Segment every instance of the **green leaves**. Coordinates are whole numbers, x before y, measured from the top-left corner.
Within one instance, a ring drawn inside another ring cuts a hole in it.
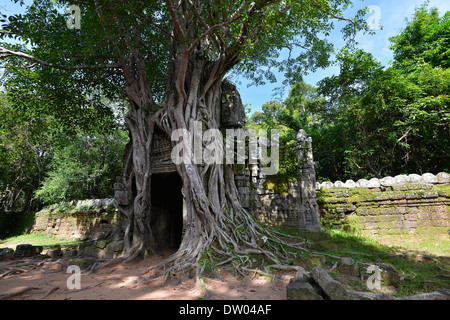
[[[378,177],[407,173],[436,172],[449,170],[450,160],[448,150],[450,143],[450,68],[441,62],[448,49],[442,50],[440,45],[447,42],[449,12],[440,18],[435,10],[427,11],[426,7],[421,7],[417,12],[401,34],[393,38],[393,45],[397,55],[392,67],[385,68],[369,53],[362,50],[341,49],[337,55],[337,63],[340,68],[340,74],[326,78],[319,82],[319,91],[299,81],[291,88],[290,95],[283,103],[271,102],[264,105],[262,113],[255,113],[250,122],[259,126],[290,128],[282,134],[281,140],[287,147],[294,137],[292,133],[303,127],[312,138],[318,180],[339,180]],[[284,163],[285,167],[290,169],[289,163]]]
[[[391,38],[392,48],[394,52],[395,61],[393,66],[398,69],[401,69],[407,72],[414,69],[416,64],[422,60],[427,63],[429,63],[434,67],[450,68],[450,12],[445,13],[443,17],[439,17],[438,9],[435,8],[428,10],[426,3],[415,12],[412,19],[400,34]]]
[[[400,35],[392,38],[395,55],[394,66],[386,69],[368,53],[358,50],[353,52],[343,48],[338,55],[338,62],[341,68],[340,75],[327,78],[320,82],[320,92],[328,96],[333,116],[332,121],[341,128],[344,145],[347,172],[354,172],[356,178],[376,176],[394,175],[406,172],[417,173],[428,171],[433,172],[448,170],[449,116],[450,69],[436,63],[442,56],[442,52],[430,49],[438,43],[447,41],[442,26],[447,23],[448,13],[440,20],[435,9],[426,12],[426,7],[421,7],[415,14],[414,18]]]
[[[61,147],[53,149],[53,158],[51,162],[51,169],[48,173],[47,178],[43,181],[42,185],[36,192],[36,197],[45,203],[50,204],[70,200],[80,200],[90,198],[107,198],[112,197],[114,180],[120,173],[122,168],[122,161],[118,161],[118,155],[122,154],[127,138],[125,131],[117,131],[113,134],[107,135],[88,135],[78,134],[70,139],[70,141],[63,141]]]

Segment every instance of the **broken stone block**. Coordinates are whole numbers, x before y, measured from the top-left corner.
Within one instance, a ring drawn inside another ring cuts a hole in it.
[[[317,293],[316,289],[304,278],[292,278],[286,288],[287,296],[287,300],[323,300],[323,297]]]
[[[47,269],[59,271],[63,271],[67,269],[68,266],[66,262],[60,259],[61,260],[54,261],[50,261],[44,262],[43,267]]]
[[[429,173],[423,173],[422,176],[423,182],[428,183],[434,184],[438,183],[437,177],[433,174]]]
[[[6,261],[11,259],[12,257],[13,259],[14,251],[14,250],[10,248],[1,248],[0,251],[0,261]]]
[[[13,256],[15,257],[13,258],[22,257],[27,257],[37,255],[41,253],[43,249],[43,247],[41,246],[34,246],[30,244],[20,244],[16,246],[16,249]]]
[[[450,183],[450,174],[445,172],[441,172],[436,175],[437,181],[437,182],[441,184]]]
[[[311,270],[310,275],[314,281],[323,291],[326,297],[331,300],[348,300],[349,296],[346,289],[339,282],[335,280],[329,275],[327,271],[320,267],[316,266]]]
[[[344,185],[344,188],[355,188],[356,186],[356,182],[355,182],[352,180],[347,180]]]
[[[43,251],[43,253],[53,259],[54,258],[58,258],[62,256],[62,252],[61,247],[60,245],[58,245],[50,247]]]
[[[302,267],[306,270],[311,270],[313,267],[314,266],[310,258],[309,257],[305,257],[301,255],[298,255],[293,261],[293,265]]]
[[[400,284],[401,278],[399,273],[396,268],[392,265],[387,263],[378,263],[376,264],[381,270],[381,278],[389,285],[393,285],[391,286],[398,287]]]
[[[385,177],[379,180],[380,181],[380,185],[384,187],[389,187],[394,185],[395,183],[395,179],[392,177],[390,176],[386,176],[388,177]]]

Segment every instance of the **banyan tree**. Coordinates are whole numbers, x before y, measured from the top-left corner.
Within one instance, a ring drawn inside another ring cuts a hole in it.
[[[354,19],[344,18],[343,11],[352,3],[348,0],[253,0],[230,1],[226,0],[77,0],[64,1],[36,0],[23,14],[10,16],[1,33],[0,59],[12,70],[23,69],[24,76],[36,76],[36,86],[32,89],[62,114],[76,113],[80,105],[101,109],[100,96],[127,101],[128,109],[125,119],[130,139],[124,157],[123,177],[120,182],[126,205],[119,206],[123,220],[124,258],[129,259],[155,253],[160,237],[152,227],[159,210],[152,210],[152,204],[158,205],[156,200],[172,201],[170,196],[158,189],[162,179],[172,179],[168,183],[181,193],[181,197],[173,200],[173,205],[184,208],[184,230],[178,240],[178,250],[161,265],[167,273],[198,267],[202,258],[214,257],[216,266],[232,262],[238,268],[251,266],[249,255],[258,255],[276,265],[282,265],[288,257],[290,248],[302,248],[298,242],[280,234],[256,221],[240,204],[234,179],[233,164],[199,162],[192,158],[177,164],[167,164],[175,174],[164,177],[152,171],[152,149],[170,141],[169,148],[181,142],[170,139],[175,131],[182,129],[192,133],[200,125],[202,132],[221,128],[216,112],[222,83],[227,75],[239,74],[262,84],[265,79],[276,81],[273,70],[283,71],[287,81],[296,81],[307,72],[328,65],[333,46],[325,39],[336,25],[342,24],[343,36],[350,41],[357,31],[364,28],[363,10]],[[183,144],[193,148],[195,135],[191,134]],[[195,152],[186,152],[183,156],[194,156]],[[203,148],[209,143],[203,138]]]

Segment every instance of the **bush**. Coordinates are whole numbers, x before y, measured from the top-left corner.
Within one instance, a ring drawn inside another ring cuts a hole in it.
[[[57,203],[62,201],[77,200],[92,198],[107,198],[113,196],[113,186],[116,176],[120,175],[122,167],[122,160],[119,156],[123,154],[123,149],[126,143],[127,137],[125,131],[116,131],[115,133],[104,135],[93,135],[95,136],[78,135],[66,145],[56,150],[51,165],[51,169],[42,185],[36,192],[36,198],[47,204]]]

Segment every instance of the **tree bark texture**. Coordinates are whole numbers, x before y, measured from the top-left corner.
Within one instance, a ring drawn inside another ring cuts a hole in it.
[[[151,184],[152,176],[151,165],[152,141],[156,127],[165,133],[169,139],[176,129],[185,129],[192,133],[196,122],[202,122],[203,130],[220,129],[216,119],[216,101],[219,96],[221,83],[225,74],[236,62],[236,56],[227,52],[224,44],[216,43],[219,53],[213,56],[212,44],[209,37],[204,37],[194,44],[189,46],[175,39],[196,38],[199,33],[195,24],[188,20],[180,21],[185,15],[173,13],[174,27],[168,70],[168,78],[165,95],[160,103],[153,102],[144,63],[138,52],[134,52],[136,57],[136,71],[128,80],[127,95],[131,105],[131,110],[126,119],[130,135],[130,142],[126,150],[123,174],[123,182],[129,198],[128,205],[117,206],[125,227],[123,233],[125,258],[131,260],[139,256],[154,254],[157,247],[151,227]],[[286,237],[260,224],[240,205],[232,165],[212,164],[196,164],[182,163],[176,166],[177,171],[183,182],[182,193],[186,207],[187,218],[184,235],[178,251],[158,266],[165,271],[165,276],[194,268],[200,273],[205,267],[200,263],[209,260],[214,267],[233,261],[239,271],[254,267],[248,255],[262,255],[273,264],[280,265],[289,255],[285,247],[301,249],[299,241],[292,239],[286,242]],[[188,8],[177,8],[185,12],[189,12]],[[189,145],[193,146],[194,141],[190,141]],[[173,148],[177,142],[172,142]]]

